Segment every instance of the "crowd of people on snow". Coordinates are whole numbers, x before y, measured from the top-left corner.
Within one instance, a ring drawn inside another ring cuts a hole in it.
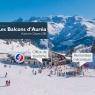
[[[48,67],[36,69],[33,68],[32,73],[34,75],[36,75],[45,71],[46,68],[48,75],[49,76],[55,76],[53,75],[60,77],[58,76],[67,77],[72,77],[81,75],[84,76],[84,73],[86,70],[86,68],[84,72],[82,67],[72,68],[74,69],[70,68],[69,68],[65,66],[52,66],[54,67],[50,66]]]
[[[42,74],[40,73],[45,72],[43,71],[47,69],[48,74],[46,74],[50,77],[56,75],[54,76],[63,77],[67,77],[65,78],[71,77],[80,76],[80,75],[84,76],[86,74],[84,74],[88,69],[88,67],[86,66],[82,67],[78,67],[74,68],[73,69],[69,67],[68,69],[67,65],[61,65],[59,66],[50,66],[38,68],[36,69],[37,68],[32,68],[32,73],[33,75]],[[5,82],[5,86],[10,86],[11,82],[8,78],[7,80],[8,74],[8,73],[7,71],[4,75],[5,80],[6,78]],[[4,66],[5,68],[5,65]]]
[[[7,87],[5,86],[10,86],[11,81],[7,79],[8,73],[9,72],[6,72],[3,78],[5,78],[5,85],[3,86]]]
[[[86,74],[87,74],[87,72],[89,72],[89,70],[87,66],[79,66],[79,67],[70,67],[66,65],[54,66],[53,67],[50,67],[48,68],[49,70],[48,69],[49,73],[48,76],[54,76],[55,75],[55,76],[58,76],[58,77],[61,76],[61,77],[75,77],[75,76],[87,76]],[[89,75],[88,76],[89,76]]]

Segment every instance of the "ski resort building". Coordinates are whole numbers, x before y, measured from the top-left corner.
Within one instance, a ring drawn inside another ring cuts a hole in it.
[[[65,54],[61,53],[63,54],[52,51],[50,51],[49,54],[49,58],[50,56],[51,60],[50,64],[55,65],[62,65],[67,64],[68,59],[66,58]]]

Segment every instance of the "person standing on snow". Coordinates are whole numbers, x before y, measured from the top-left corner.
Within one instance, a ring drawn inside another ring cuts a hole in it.
[[[8,73],[6,71],[5,76],[6,78],[8,74]]]
[[[10,80],[6,80],[6,86],[10,86]]]

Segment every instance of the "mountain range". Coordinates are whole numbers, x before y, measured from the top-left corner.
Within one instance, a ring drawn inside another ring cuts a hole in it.
[[[66,53],[70,52],[74,50],[76,52],[83,52],[83,50],[87,49],[92,46],[93,43],[95,38],[95,19],[88,19],[83,17],[77,16],[69,16],[59,15],[57,16],[40,17],[32,17],[28,20],[24,20],[21,18],[16,19],[18,20],[14,20],[14,22],[47,22],[48,26],[48,35],[49,45],[49,49],[56,52]],[[46,48],[48,47],[47,44],[47,40],[46,40],[41,39],[41,40],[37,41],[39,40],[35,41],[31,40],[30,42],[37,46],[38,47],[42,48]],[[29,43],[29,40],[17,40],[23,43],[28,41]]]
[[[88,19],[83,17],[77,16],[69,16],[59,15],[57,16],[41,17],[32,17],[28,20],[24,20],[21,18],[17,19],[16,21],[20,22],[24,21],[31,22],[47,22],[48,24],[48,31],[49,47],[50,49],[57,52],[66,52],[64,53],[68,52],[81,45],[83,47],[90,47],[92,45],[95,38],[95,20],[93,19]]]

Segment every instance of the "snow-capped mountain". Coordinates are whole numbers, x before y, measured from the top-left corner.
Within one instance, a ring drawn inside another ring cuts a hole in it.
[[[67,52],[71,49],[75,49],[73,48],[79,45],[83,45],[84,47],[87,46],[85,47],[92,45],[93,41],[95,37],[95,22],[93,20],[89,20],[81,17],[76,16],[70,17],[65,18],[64,22],[57,23],[53,24],[53,25],[49,23],[49,27],[50,25],[55,28],[51,29],[53,30],[54,29],[59,31],[53,32],[54,31],[50,32],[51,30],[50,28],[49,33],[49,38],[52,43],[52,47],[51,49],[55,51],[62,52],[62,51]],[[57,29],[53,26],[57,24],[58,24],[56,27],[57,27]],[[60,26],[61,23],[61,28]]]
[[[82,47],[91,47],[92,44],[94,40],[95,36],[95,20],[93,19],[94,20],[87,19],[83,17],[77,16],[68,16],[58,15],[60,16],[56,16],[42,17],[32,17],[28,20],[24,20],[21,18],[20,18],[14,21],[19,22],[24,22],[22,21],[27,22],[47,22],[48,24],[48,34],[49,44],[50,42],[49,47],[50,49],[57,52],[66,52],[64,53],[68,52],[73,49],[77,47],[78,46],[82,45]],[[47,46],[41,39],[40,43],[39,41],[35,41],[38,46],[42,48],[43,47],[47,47]]]
[[[42,17],[32,17],[28,20],[26,21],[33,22],[38,22],[36,21],[43,22],[47,22],[48,24],[48,38],[50,43],[49,48],[54,51],[61,52],[67,52],[71,50],[80,45],[81,45],[85,47],[90,47],[92,44],[95,37],[95,20],[89,19],[84,18],[79,16],[66,16],[60,15],[58,16]],[[22,21],[21,18],[16,21]]]

